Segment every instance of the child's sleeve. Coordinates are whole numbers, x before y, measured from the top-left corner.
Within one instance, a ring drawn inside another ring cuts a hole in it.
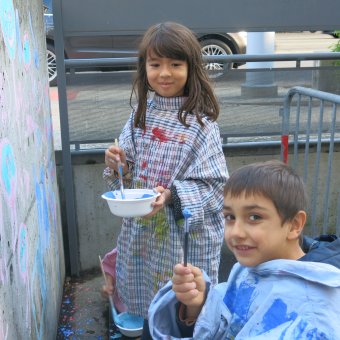
[[[191,223],[191,227],[202,226],[207,215],[211,215],[221,214],[223,203],[223,189],[228,177],[228,172],[226,162],[221,143],[220,133],[217,125],[212,122],[207,122],[204,129],[197,131],[196,139],[192,143],[190,154],[188,153],[186,162],[190,164],[186,171],[182,175],[180,179],[174,180],[172,184],[175,188],[170,188],[172,195],[173,206],[175,211],[180,211],[188,207],[192,213]]]

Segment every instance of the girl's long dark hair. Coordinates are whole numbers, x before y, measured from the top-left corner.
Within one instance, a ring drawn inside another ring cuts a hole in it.
[[[186,61],[188,65],[188,78],[185,86],[184,95],[187,99],[178,112],[178,120],[185,126],[189,126],[186,122],[186,116],[191,113],[194,113],[200,125],[203,126],[202,115],[209,117],[214,122],[218,117],[220,108],[208,76],[203,66],[203,61],[201,47],[193,32],[183,25],[173,22],[166,22],[153,25],[145,32],[139,48],[139,58],[136,77],[134,81],[130,99],[131,106],[133,94],[137,97],[138,104],[135,115],[134,126],[145,129],[145,118],[147,105],[148,93],[151,90],[147,80],[146,67],[147,54],[151,51],[160,57],[164,57],[174,59]]]

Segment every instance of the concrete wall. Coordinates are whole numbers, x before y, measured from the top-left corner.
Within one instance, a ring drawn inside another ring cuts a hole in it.
[[[98,267],[98,255],[102,256],[116,245],[116,241],[121,227],[121,219],[111,214],[106,201],[101,198],[101,194],[108,190],[102,178],[102,172],[105,166],[104,161],[104,150],[102,154],[88,155],[72,155],[76,211],[78,228],[80,269],[82,271]],[[246,164],[258,161],[263,161],[273,159],[280,159],[280,147],[269,146],[267,147],[226,149],[225,152],[228,168],[230,172],[239,167]],[[327,167],[327,162],[328,148],[326,146],[321,154],[321,158],[320,174],[326,173]],[[219,275],[224,279],[232,260],[226,255],[222,262],[226,264]],[[312,176],[315,166],[315,148],[310,149],[310,173]],[[331,202],[337,202],[337,198],[339,194],[339,185],[333,185],[331,192]],[[335,169],[339,169],[340,161],[339,147],[336,147],[333,160]],[[58,159],[62,156],[57,151],[57,163],[58,173],[61,174],[62,168]],[[332,224],[336,217],[336,206],[332,206]],[[323,190],[324,182],[320,184],[320,190]],[[228,250],[224,249],[222,254],[228,254]],[[310,234],[310,230],[306,229],[307,234]],[[324,176],[320,176],[320,182],[321,182]],[[297,170],[302,174],[302,169]],[[338,180],[340,176],[336,174]],[[310,192],[312,188],[308,186]]]
[[[46,59],[46,53],[42,0],[21,1],[17,0],[0,0],[0,340],[40,339],[44,340],[55,339],[61,302],[65,272],[59,197],[56,175]]]

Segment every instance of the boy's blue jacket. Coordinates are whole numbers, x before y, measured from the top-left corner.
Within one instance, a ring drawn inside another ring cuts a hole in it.
[[[331,264],[340,269],[340,239],[336,235],[330,234],[325,234],[315,238],[304,236],[303,241],[303,249],[306,254],[298,260],[303,261],[309,261],[326,263]]]
[[[235,264],[229,276],[228,281],[213,287],[207,286],[207,300],[196,322],[192,339],[202,340],[243,339],[285,339],[289,340],[298,339],[340,339],[340,270],[330,264],[287,260],[273,260],[252,268],[243,267],[239,263]],[[177,301],[170,282],[161,289],[155,297],[149,309],[149,323],[152,339],[175,339],[182,338],[176,321],[176,305]],[[207,283],[210,280],[205,275]]]

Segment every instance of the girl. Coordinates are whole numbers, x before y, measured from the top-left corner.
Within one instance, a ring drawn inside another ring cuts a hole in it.
[[[188,262],[205,269],[212,278],[213,285],[217,283],[218,271],[224,224],[222,215],[223,195],[223,188],[228,176],[225,158],[222,149],[219,129],[216,123],[219,113],[219,106],[208,77],[204,69],[200,46],[194,34],[187,28],[177,23],[167,22],[152,26],[145,33],[140,46],[137,73],[131,96],[135,93],[138,103],[119,136],[119,147],[112,145],[105,151],[105,162],[107,167],[104,171],[104,178],[111,190],[119,188],[117,165],[119,159],[124,165],[123,170],[125,186],[132,188],[154,188],[161,194],[153,205],[153,212],[142,218],[124,218],[117,244],[116,280],[118,293],[129,312],[142,316],[146,319],[149,305],[156,292],[165,285],[172,275],[173,267],[178,261],[183,261],[184,222],[182,214],[182,209],[187,208],[191,210]],[[146,320],[142,339],[149,339]],[[105,287],[103,291],[112,292],[112,287]],[[154,91],[153,99],[148,97]]]

